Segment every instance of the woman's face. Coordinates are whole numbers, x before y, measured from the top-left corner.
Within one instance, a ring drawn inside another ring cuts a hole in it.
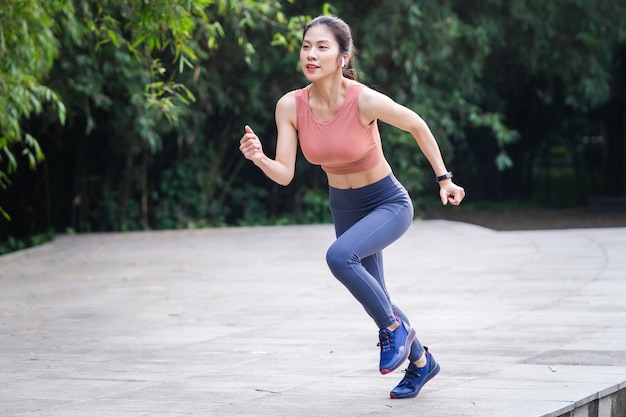
[[[306,33],[303,40],[300,52],[300,60],[301,68],[306,78],[311,81],[318,80],[322,78],[341,71],[341,60],[339,46],[332,31],[325,24],[321,24],[310,27]]]

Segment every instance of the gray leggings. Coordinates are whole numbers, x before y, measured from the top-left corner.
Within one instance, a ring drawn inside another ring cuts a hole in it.
[[[390,326],[396,321],[395,315],[410,325],[405,314],[392,303],[385,285],[382,251],[406,232],[413,219],[413,207],[408,193],[392,174],[377,182],[358,189],[339,189],[330,187],[329,191],[331,212],[333,217],[337,239],[328,250],[326,258],[331,272],[351,293],[361,304],[380,329]],[[415,361],[423,355],[424,349],[417,338],[412,344],[409,360]]]

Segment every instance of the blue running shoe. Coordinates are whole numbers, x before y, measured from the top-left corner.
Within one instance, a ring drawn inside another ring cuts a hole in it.
[[[405,376],[401,381],[390,393],[390,398],[395,399],[414,398],[428,381],[440,372],[440,366],[429,352],[427,347],[425,346],[427,363],[424,367],[418,368],[414,363],[410,363],[408,368],[405,371]]]
[[[386,328],[379,331],[380,361],[379,367],[381,374],[385,375],[395,370],[408,358],[410,351],[410,347],[416,336],[415,331],[398,318],[399,327],[392,331]]]

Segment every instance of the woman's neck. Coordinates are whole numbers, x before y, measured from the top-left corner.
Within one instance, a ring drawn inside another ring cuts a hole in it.
[[[326,107],[333,107],[333,104],[342,99],[349,84],[348,80],[342,77],[338,80],[322,80],[313,82],[310,88],[309,94],[313,93],[314,99]]]

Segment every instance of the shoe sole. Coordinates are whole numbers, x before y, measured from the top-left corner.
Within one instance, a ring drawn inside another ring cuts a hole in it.
[[[391,392],[390,394],[390,398],[395,399],[406,399],[415,398],[419,393],[426,383],[428,382],[435,376],[439,373],[440,369],[440,365],[437,363],[436,365],[426,378],[424,382],[420,388],[414,394],[403,396],[399,396]]]
[[[391,369],[383,369],[379,372],[383,375],[389,374],[397,369],[407,360],[409,355],[410,355],[410,347],[413,342],[416,338],[416,334],[415,330],[411,328],[409,332],[409,336],[411,336],[407,338],[408,343],[405,344],[405,350],[406,354],[403,359],[403,360],[399,362],[397,366]]]

